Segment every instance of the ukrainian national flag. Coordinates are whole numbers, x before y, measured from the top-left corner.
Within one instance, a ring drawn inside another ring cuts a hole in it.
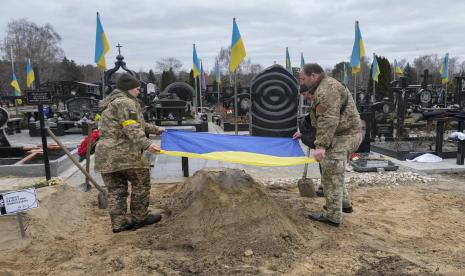
[[[314,159],[305,157],[298,141],[291,138],[280,138],[249,136],[229,135],[189,132],[170,130],[162,133],[161,149],[160,153],[175,156],[198,158],[250,165],[263,166],[289,166],[316,162]]]
[[[12,79],[12,80],[10,84],[15,90],[15,96],[21,96],[22,94],[19,84],[16,77],[14,73],[13,72]],[[23,102],[21,101],[23,100],[19,99],[16,101],[20,104]]]
[[[380,73],[380,70],[378,65],[377,58],[375,54],[373,54],[372,72],[372,79],[374,82],[378,82],[378,78]]]
[[[444,84],[448,83],[449,79],[448,78],[448,71],[449,55],[447,52],[446,54],[440,68],[440,72],[442,80],[443,85]]]
[[[303,52],[301,52],[301,68],[304,66],[305,62],[303,54]]]
[[[396,58],[394,61],[394,66],[395,74],[399,76],[403,76],[403,71],[399,64],[398,65]]]
[[[359,27],[359,23],[357,20],[355,23],[355,37],[350,64],[351,62],[352,72],[353,74],[357,74],[360,70],[361,66],[361,58],[366,55],[365,54],[365,49],[364,44]]]
[[[239,29],[236,23],[236,19],[234,17],[233,19],[233,28],[232,35],[231,48],[230,61],[229,68],[231,72],[234,72],[246,56],[246,52],[244,44],[240,34]]]
[[[27,88],[32,88],[32,84],[34,83],[35,78],[34,71],[33,71],[30,59],[28,59],[26,67],[27,83]]]
[[[286,70],[291,74],[293,74],[290,58],[289,51],[288,52],[288,47],[286,47]]]
[[[200,75],[200,65],[197,54],[195,44],[193,44],[193,77],[195,78]]]
[[[98,11],[97,13],[97,19],[96,36],[95,57],[95,63],[96,63],[98,67],[102,72],[106,70],[106,64],[105,55],[109,50],[109,44],[104,31],[100,19]]]

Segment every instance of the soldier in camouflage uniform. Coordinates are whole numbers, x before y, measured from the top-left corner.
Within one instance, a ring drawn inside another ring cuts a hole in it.
[[[324,190],[326,202],[321,213],[309,214],[310,219],[326,223],[338,227],[342,220],[342,212],[348,213],[352,212],[352,206],[351,201],[344,183],[344,177],[345,169],[349,154],[355,151],[362,141],[361,126],[360,116],[355,103],[350,93],[340,82],[335,79],[325,75],[323,69],[317,64],[305,64],[302,69],[300,75],[301,83],[309,88],[303,94],[305,98],[312,101],[310,113],[311,123],[316,129],[315,150],[313,155],[316,160],[320,162],[322,175],[321,180]],[[293,135],[296,140],[301,137],[301,133],[297,133]]]
[[[164,129],[151,124],[145,123],[141,107],[137,99],[140,92],[140,81],[128,74],[123,74],[117,81],[117,88],[106,98],[100,103],[101,113],[101,119],[99,127],[101,135],[96,147],[95,156],[95,170],[101,173],[108,193],[109,212],[114,233],[137,228],[158,222],[162,217],[158,214],[150,214],[148,210],[150,191],[150,177],[148,160],[144,155],[144,151],[157,152],[160,148],[152,143],[151,139],[147,138],[147,134],[160,134]],[[127,215],[128,182],[131,182],[131,193],[130,206],[131,216]]]

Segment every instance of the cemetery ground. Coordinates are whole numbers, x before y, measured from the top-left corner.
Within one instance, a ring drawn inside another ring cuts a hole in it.
[[[238,274],[291,275],[464,275],[465,237],[464,229],[465,195],[464,174],[438,174],[424,176],[407,171],[363,174],[350,173],[347,180],[354,204],[354,213],[344,215],[343,224],[338,228],[310,221],[303,216],[306,211],[318,211],[323,203],[323,198],[300,198],[296,184],[299,176],[280,178],[256,175],[251,180],[239,172],[245,190],[233,198],[237,204],[227,205],[232,195],[216,190],[186,201],[186,196],[192,196],[192,191],[186,188],[199,185],[199,175],[207,173],[202,171],[193,176],[186,185],[180,182],[163,183],[159,178],[152,186],[150,207],[163,213],[162,223],[132,231],[112,234],[107,210],[98,209],[96,189],[88,193],[78,191],[71,185],[52,186],[39,189],[40,208],[26,212],[27,239],[20,240],[14,217],[0,219],[0,275],[208,275]],[[217,208],[225,204],[231,208]],[[249,185],[250,180],[258,185]]]

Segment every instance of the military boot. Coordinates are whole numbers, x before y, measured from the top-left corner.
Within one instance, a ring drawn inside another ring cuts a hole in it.
[[[118,233],[124,231],[132,230],[135,229],[135,226],[133,222],[126,222],[126,223],[119,227],[114,228],[112,229],[113,233]]]
[[[150,213],[152,214],[148,214],[143,220],[139,220],[135,219],[133,220],[134,228],[137,229],[147,225],[151,225],[156,223],[160,221],[162,218],[162,216],[160,214],[156,213]]]

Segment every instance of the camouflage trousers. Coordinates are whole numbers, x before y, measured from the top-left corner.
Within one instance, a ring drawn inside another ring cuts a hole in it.
[[[128,182],[131,182],[131,188],[130,209],[132,217],[137,220],[141,220],[145,218],[148,213],[149,200],[150,194],[150,174],[149,169],[144,169],[139,168],[135,169],[130,169],[109,173],[102,173],[103,180],[108,191],[108,207],[112,225],[114,229],[124,226],[130,218],[127,214],[127,199],[129,194],[128,189]]]
[[[326,151],[325,158],[320,162],[321,168],[321,182],[324,188],[325,200],[325,207],[323,210],[323,216],[335,223],[341,223],[342,219],[342,208],[352,207],[351,200],[344,182],[345,170],[349,154],[350,154],[357,150],[362,140],[361,138],[361,134],[357,135],[351,135],[335,137],[332,147]]]

